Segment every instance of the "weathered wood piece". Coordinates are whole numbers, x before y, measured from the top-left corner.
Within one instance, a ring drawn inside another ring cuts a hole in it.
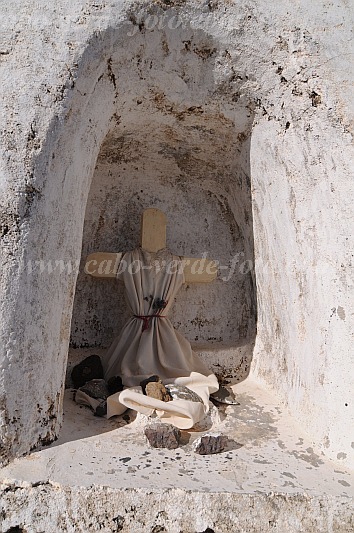
[[[144,209],[141,219],[141,247],[149,252],[154,253],[166,247],[166,233],[167,219],[165,214],[158,209],[154,208]]]
[[[98,252],[91,254],[87,257],[84,269],[85,273],[93,277],[102,278],[115,278],[117,275],[120,262],[123,254],[121,253],[115,253]]]

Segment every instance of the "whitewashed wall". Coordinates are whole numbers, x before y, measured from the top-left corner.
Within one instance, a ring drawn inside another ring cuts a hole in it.
[[[50,440],[60,431],[62,391],[76,281],[76,274],[42,272],[27,266],[38,260],[80,261],[85,211],[93,175],[92,196],[101,179],[108,179],[106,162],[97,159],[103,140],[117,142],[120,120],[135,131],[142,114],[145,129],[138,133],[149,137],[144,148],[161,142],[162,131],[169,127],[176,138],[167,143],[174,165],[171,165],[171,181],[177,178],[175,162],[181,147],[187,151],[184,177],[198,168],[193,178],[207,175],[214,160],[210,153],[214,148],[216,165],[213,195],[227,196],[232,211],[232,219],[221,218],[217,232],[223,233],[222,243],[209,242],[208,232],[199,228],[201,242],[217,253],[222,244],[230,253],[232,224],[239,224],[242,239],[234,244],[252,252],[249,204],[243,215],[238,176],[245,177],[250,167],[258,301],[258,335],[252,371],[287,402],[292,412],[313,438],[314,445],[342,464],[349,464],[352,445],[348,433],[351,411],[353,181],[350,179],[351,137],[349,108],[350,31],[353,26],[345,3],[325,6],[320,2],[177,2],[166,10],[163,2],[70,3],[64,0],[45,6],[34,3],[6,3],[1,41],[1,436],[3,461]],[[208,125],[213,120],[217,134],[215,143],[205,133],[205,173],[195,161],[193,152],[203,139],[201,130],[193,136],[186,135],[188,127]],[[180,253],[199,253],[196,243],[183,226],[175,233],[177,242],[194,244]],[[239,332],[239,318],[224,331],[216,324],[217,335],[234,339]],[[86,232],[96,218],[97,204],[91,201],[87,211]],[[207,191],[210,183],[194,188],[189,200],[195,202],[200,191]],[[220,204],[210,202],[209,220],[216,220]],[[146,16],[152,10],[156,17],[165,16],[158,28]],[[162,160],[149,158],[149,176]],[[112,240],[106,233],[107,244],[114,246],[132,243]],[[201,207],[209,205],[204,192],[201,192]],[[197,118],[199,106],[206,116],[199,123]],[[238,295],[238,285],[230,293],[231,300]],[[254,117],[252,137],[246,136]],[[184,210],[195,213],[186,200]],[[156,177],[162,195],[161,175]],[[249,288],[242,292],[251,301]],[[224,138],[227,152],[220,150]],[[129,151],[134,159],[134,141]],[[140,172],[134,174],[137,186]]]

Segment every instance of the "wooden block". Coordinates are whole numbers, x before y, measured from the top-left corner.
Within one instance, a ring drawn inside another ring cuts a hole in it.
[[[89,255],[86,260],[84,269],[85,273],[92,276],[92,277],[108,279],[109,278],[115,278],[117,274],[121,258],[122,258],[123,253],[112,253],[98,252]]]
[[[141,247],[149,252],[156,252],[161,249],[166,248],[166,228],[167,222],[166,215],[158,209],[150,208],[143,211],[141,222]]]
[[[98,252],[89,255],[86,260],[84,271],[87,274],[93,277],[104,279],[116,278],[121,259],[123,254],[121,253],[114,253]],[[182,262],[184,270],[185,282],[188,283],[208,283],[214,281],[217,276],[217,263],[216,261],[203,258],[183,258]]]

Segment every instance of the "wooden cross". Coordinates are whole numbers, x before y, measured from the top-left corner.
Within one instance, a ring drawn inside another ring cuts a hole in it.
[[[141,222],[141,247],[147,251],[153,253],[166,248],[166,226],[167,222],[166,215],[158,209],[154,208],[150,208],[143,211]],[[116,278],[121,258],[124,254],[119,252],[115,253],[98,252],[89,255],[86,260],[85,269],[85,273],[98,278]],[[184,273],[186,283],[203,283],[210,282],[216,279],[217,275],[217,262],[203,257],[202,259],[198,258],[182,258],[182,262]]]

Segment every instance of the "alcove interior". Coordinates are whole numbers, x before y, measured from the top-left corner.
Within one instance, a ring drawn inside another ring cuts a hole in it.
[[[177,254],[200,257],[205,251],[225,268],[213,284],[185,286],[179,293],[171,317],[173,323],[190,341],[216,374],[241,380],[248,374],[256,332],[256,280],[251,266],[254,256],[250,161],[250,150],[255,98],[248,94],[253,66],[242,64],[243,53],[231,55],[226,48],[204,32],[182,27],[170,32],[141,30],[128,42],[126,32],[108,32],[103,36],[95,35],[83,58],[75,84],[68,80],[73,96],[67,101],[68,111],[55,149],[49,142],[49,181],[43,194],[43,209],[34,220],[28,239],[28,250],[43,250],[43,257],[78,258],[81,243],[81,269],[75,286],[75,275],[56,272],[38,279],[26,276],[22,284],[38,289],[39,297],[26,307],[39,325],[33,328],[33,320],[23,321],[23,334],[32,355],[20,369],[7,383],[12,417],[14,454],[21,454],[57,438],[62,418],[63,381],[71,316],[71,336],[68,368],[88,354],[104,352],[127,318],[122,286],[114,280],[97,280],[84,274],[83,267],[87,254],[97,251],[126,251],[139,243],[140,216],[144,207],[162,208],[168,218],[167,246]],[[196,459],[190,448],[183,450],[183,470],[177,470],[174,450],[162,467],[167,477],[160,479],[161,451],[147,451],[141,425],[115,433],[121,421],[98,419],[72,401],[71,393],[65,395],[64,426],[57,442],[17,464],[4,478],[30,481],[35,488],[46,480],[66,487],[99,485],[127,488],[180,488],[224,493],[246,491],[268,494],[309,491],[336,494],[344,488],[343,472],[328,467],[313,451],[313,443],[292,423],[287,409],[251,379],[236,385],[240,406],[227,415],[224,428],[240,448],[212,458],[209,470],[203,456]],[[281,159],[273,157],[268,145],[276,144],[272,136],[276,130],[272,120],[253,133],[252,162],[260,160],[254,195],[257,214],[257,256],[268,255],[275,276],[260,274],[259,322],[271,340],[258,360],[279,389],[284,388],[290,399],[294,399],[289,383],[293,375],[300,384],[301,373],[299,364],[277,364],[283,356],[286,363],[299,355],[294,344],[288,352],[286,343],[294,324],[292,307],[282,307],[285,283],[291,288],[290,268],[277,271],[284,252],[292,243],[286,231],[274,238],[284,219],[275,215],[273,210],[282,200],[271,194],[281,181],[282,173],[271,188],[259,178],[272,174]],[[154,457],[156,468],[134,475],[145,462],[147,453]],[[309,461],[317,470],[317,476],[309,475]],[[230,265],[236,256],[235,269],[229,281]],[[274,318],[280,308],[284,314],[281,321]],[[16,425],[17,407],[24,412]],[[133,458],[126,465],[127,448]],[[266,200],[262,213],[260,206],[263,195]],[[45,334],[37,335],[41,323]],[[72,295],[75,288],[75,299],[72,313]],[[300,404],[293,401],[293,413]]]
[[[192,106],[170,101],[163,91],[149,88],[148,95],[131,94],[113,113],[105,139],[101,146],[89,192],[84,223],[80,272],[77,281],[71,328],[69,366],[85,355],[93,353],[102,354],[122,328],[129,315],[126,307],[123,285],[112,278],[103,280],[91,277],[84,272],[84,264],[88,254],[99,251],[113,252],[130,250],[139,245],[141,212],[147,207],[156,207],[165,212],[168,220],[167,247],[180,256],[213,258],[219,262],[218,278],[212,283],[184,285],[176,299],[170,317],[174,325],[191,342],[193,346],[215,371],[230,373],[231,367],[240,380],[246,377],[249,370],[256,331],[256,292],[253,266],[254,260],[250,168],[250,139],[253,116],[252,106],[248,101],[240,103],[224,102],[215,95],[212,99],[202,98]]]

